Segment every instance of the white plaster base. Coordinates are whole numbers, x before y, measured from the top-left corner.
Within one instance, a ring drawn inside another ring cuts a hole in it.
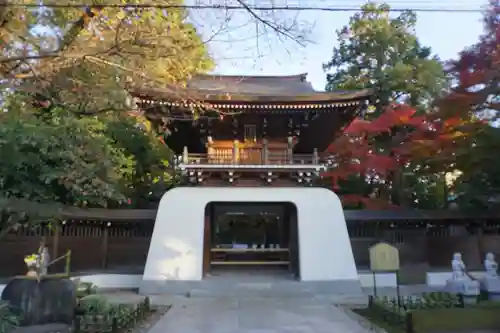
[[[88,275],[73,277],[84,282],[92,282],[96,287],[106,289],[136,289],[140,287],[143,277],[141,274],[96,274],[94,275]],[[451,278],[451,271],[449,272],[431,272],[427,273],[427,286],[436,288],[444,287],[447,279]],[[396,287],[396,277],[394,273],[378,273],[376,276],[376,283],[378,287]],[[373,288],[373,275],[369,272],[359,272],[359,280],[362,288]],[[474,277],[478,278],[485,274],[483,272],[470,272]],[[6,285],[4,284],[0,284],[0,295]]]
[[[298,223],[300,281],[320,283],[322,290],[329,283],[328,289],[341,291],[361,292],[360,285],[342,207],[338,196],[326,189],[294,187],[286,188],[254,187],[250,188],[234,187],[179,187],[165,193],[160,202],[157,214],[140,291],[147,294],[163,291],[174,292],[192,288],[195,281],[202,281],[203,243],[205,208],[210,202],[291,202],[297,207]],[[338,287],[334,286],[338,281]]]
[[[443,272],[429,272],[427,273],[426,284],[430,286],[437,287],[445,287],[446,283],[446,281],[450,280],[452,277],[452,272],[450,271],[445,271]],[[476,279],[478,279],[482,278],[485,274],[485,272],[477,271],[472,271],[468,273]]]
[[[93,275],[86,275],[73,277],[72,280],[78,279],[82,282],[91,283],[97,287],[103,289],[134,289],[138,288],[140,283],[142,279],[142,275],[115,274],[95,274]]]

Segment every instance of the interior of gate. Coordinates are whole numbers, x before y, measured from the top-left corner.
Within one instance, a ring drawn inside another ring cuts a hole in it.
[[[294,279],[300,279],[297,209],[294,204],[286,202],[277,203],[239,202],[211,202],[206,206],[205,213],[204,242],[204,276],[230,275],[261,275]]]

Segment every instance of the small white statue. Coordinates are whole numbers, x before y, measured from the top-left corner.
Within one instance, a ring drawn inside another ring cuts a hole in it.
[[[463,262],[461,253],[454,253],[453,255],[453,259],[451,263],[452,265],[452,279],[455,280],[462,280],[467,279],[466,270],[466,268],[464,262]]]
[[[486,277],[489,278],[499,278],[497,270],[498,270],[498,265],[495,259],[495,255],[491,252],[486,254],[484,262],[484,267],[486,271]]]
[[[480,292],[480,282],[470,277],[466,270],[466,267],[462,259],[462,255],[459,253],[454,253],[452,263],[452,278],[446,281],[445,291],[450,293],[459,294],[463,295],[465,304],[473,304],[477,301],[477,297]]]

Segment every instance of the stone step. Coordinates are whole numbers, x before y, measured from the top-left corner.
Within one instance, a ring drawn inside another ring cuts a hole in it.
[[[238,287],[220,288],[211,286],[211,288],[194,288],[189,291],[189,296],[194,297],[243,297],[247,298],[251,297],[260,298],[307,298],[314,297],[315,293],[309,290],[305,290],[299,289],[293,290],[282,288],[274,288],[266,289],[268,288],[242,287]]]
[[[189,289],[188,294],[192,297],[244,297],[267,298],[310,298],[320,296],[343,296],[343,290],[333,288],[329,289],[323,285],[316,283],[301,282],[293,281],[269,282],[245,282],[221,283],[210,281],[205,281]],[[360,289],[353,295],[365,297]]]
[[[333,282],[316,282],[284,280],[280,281],[241,281],[218,279],[186,282],[178,281],[170,281],[165,283],[162,290],[156,289],[154,294],[161,294],[194,298],[290,298],[324,299],[326,301],[336,304],[366,304],[368,299],[368,295],[363,293],[359,285],[357,288],[351,284],[351,289],[344,284]]]
[[[357,295],[318,295],[312,292],[282,292],[284,293],[276,292],[271,292],[265,293],[261,292],[239,291],[231,291],[223,293],[220,293],[212,291],[194,289],[187,295],[191,298],[223,298],[246,299],[314,299],[326,303],[336,305],[343,305],[351,307],[366,307],[368,304],[368,296],[363,294]]]

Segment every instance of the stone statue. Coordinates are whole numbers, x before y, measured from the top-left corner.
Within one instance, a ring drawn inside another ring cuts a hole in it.
[[[480,279],[480,289],[487,293],[490,300],[496,301],[500,300],[500,278],[497,271],[498,269],[498,265],[495,259],[495,255],[492,253],[487,253],[485,257],[484,263],[485,273],[484,277]]]
[[[452,270],[452,275],[451,279],[447,280],[445,290],[448,292],[462,295],[465,303],[475,303],[480,292],[480,282],[473,279],[467,274],[465,263],[463,262],[461,253],[453,253],[453,258],[451,262]]]
[[[461,253],[454,253],[453,255],[453,259],[451,263],[452,267],[452,279],[455,280],[459,280],[468,279],[468,277],[466,274],[466,267],[462,259],[462,257]]]
[[[498,273],[498,265],[495,259],[495,255],[491,252],[486,254],[484,262],[484,266],[486,273],[486,277],[489,278],[494,278],[498,279],[499,278]]]
[[[39,271],[40,275],[46,275],[48,272],[48,267],[50,263],[50,256],[48,248],[43,244],[43,246],[39,249],[40,261],[40,267]]]
[[[50,257],[48,247],[47,249],[45,238],[42,238],[40,245],[37,252],[38,260],[38,273],[40,276],[47,275],[48,271],[48,267],[50,263]]]

